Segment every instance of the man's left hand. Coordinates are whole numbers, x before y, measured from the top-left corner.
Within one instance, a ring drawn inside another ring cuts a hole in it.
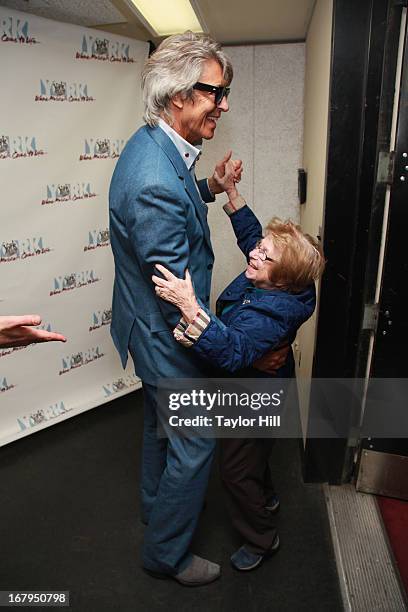
[[[290,347],[287,343],[286,345],[282,346],[282,347],[270,350],[255,361],[252,365],[253,367],[270,375],[276,376],[277,370],[284,366],[286,362]]]

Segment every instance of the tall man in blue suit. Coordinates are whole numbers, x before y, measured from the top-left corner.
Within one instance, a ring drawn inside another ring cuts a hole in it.
[[[214,257],[207,222],[207,205],[222,189],[215,177],[223,175],[230,153],[217,165],[213,178],[196,182],[194,167],[200,153],[198,146],[202,141],[213,137],[222,112],[228,111],[227,97],[233,72],[230,62],[216,42],[207,37],[188,32],[167,38],[146,62],[142,76],[146,124],[130,138],[116,166],[110,189],[110,219],[111,241],[115,262],[115,277],[111,333],[124,367],[130,350],[138,376],[142,379],[145,411],[141,493],[143,521],[147,524],[143,552],[143,566],[149,573],[171,576],[181,584],[196,585],[209,583],[220,576],[220,566],[192,554],[190,546],[204,499],[215,443],[212,439],[172,437],[165,439],[157,439],[156,389],[158,379],[171,377],[186,378],[202,377],[206,375],[203,365],[173,339],[172,331],[180,317],[178,310],[172,305],[157,298],[151,278],[158,262],[181,278],[189,268],[198,297],[208,306]],[[240,176],[240,162],[236,162],[236,178]]]

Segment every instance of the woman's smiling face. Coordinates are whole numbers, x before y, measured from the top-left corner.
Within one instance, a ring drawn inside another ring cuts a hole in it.
[[[274,242],[272,237],[269,235],[261,239],[256,247],[250,251],[248,264],[244,274],[257,288],[272,289],[273,285],[269,278],[270,267],[276,264],[274,263],[280,260],[281,254]]]

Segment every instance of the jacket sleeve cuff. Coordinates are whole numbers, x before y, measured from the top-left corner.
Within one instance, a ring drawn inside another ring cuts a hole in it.
[[[223,207],[224,211],[226,212],[228,216],[232,215],[240,209],[246,206],[246,202],[244,198],[241,196],[237,196],[239,197],[234,198],[226,203]]]
[[[204,178],[205,179],[201,179],[197,182],[201,197],[205,203],[215,202],[215,195],[210,191],[208,183],[208,179]]]
[[[190,347],[197,342],[201,335],[211,322],[210,316],[206,313],[204,309],[200,308],[192,322],[189,324],[185,321],[184,317],[182,317],[173,331],[173,334],[176,340],[185,347]]]
[[[209,181],[210,180],[206,179],[206,184],[208,192],[210,195],[213,201],[215,200],[215,195],[212,191],[210,187]]]

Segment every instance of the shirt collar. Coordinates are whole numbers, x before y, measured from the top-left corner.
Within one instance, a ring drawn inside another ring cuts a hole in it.
[[[201,146],[194,146],[188,142],[183,138],[168,124],[161,118],[159,118],[159,127],[167,134],[174,144],[179,152],[185,163],[188,170],[193,166],[198,159],[201,154]]]

